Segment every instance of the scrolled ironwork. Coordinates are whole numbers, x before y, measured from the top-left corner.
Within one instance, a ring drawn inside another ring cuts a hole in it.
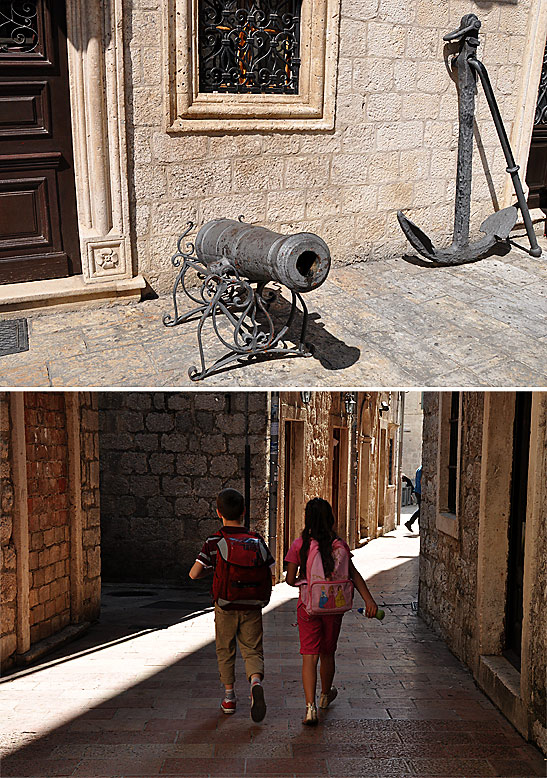
[[[39,39],[37,25],[37,2],[30,0],[23,2],[7,2],[0,0],[0,54],[29,53],[33,52],[38,48]]]
[[[300,0],[199,0],[198,7],[199,86],[200,92],[263,93],[298,94],[300,24]]]
[[[169,328],[198,317],[197,336],[201,367],[191,366],[188,373],[192,381],[199,381],[235,362],[245,362],[263,355],[312,356],[313,347],[305,342],[308,317],[307,307],[298,291],[291,290],[291,307],[285,322],[278,331],[268,308],[276,298],[275,291],[266,288],[266,282],[254,282],[243,278],[231,262],[224,256],[213,264],[207,264],[195,256],[193,243],[185,241],[193,226],[190,222],[187,228],[178,240],[176,252],[171,259],[171,263],[178,271],[172,291],[173,313],[166,313],[163,317],[163,324]],[[229,351],[207,367],[203,342],[203,331],[208,320],[216,337]],[[293,346],[287,344],[285,339],[294,320],[299,301],[303,316],[298,344]],[[198,305],[189,311],[180,314],[178,298],[181,292]],[[187,274],[192,271],[197,274],[198,288],[190,287],[187,282]]]
[[[534,119],[534,126],[542,124],[547,124],[547,43],[544,54],[537,101]]]

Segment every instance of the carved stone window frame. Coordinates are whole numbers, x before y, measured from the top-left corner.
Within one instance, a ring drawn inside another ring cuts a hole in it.
[[[168,133],[215,131],[328,130],[334,127],[340,0],[302,0],[300,39],[300,56],[299,91],[297,95],[271,94],[199,93],[198,88],[198,0],[165,0],[166,70],[166,127]]]

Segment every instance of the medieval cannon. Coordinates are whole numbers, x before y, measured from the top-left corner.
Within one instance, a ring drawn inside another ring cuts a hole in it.
[[[201,227],[194,243],[183,243],[194,227],[191,222],[178,241],[177,251],[170,261],[178,270],[172,293],[174,314],[166,314],[163,319],[165,326],[175,326],[198,316],[197,335],[201,367],[191,366],[188,372],[193,381],[201,380],[232,363],[249,361],[264,355],[313,356],[313,347],[305,341],[309,313],[301,295],[320,286],[327,279],[331,259],[328,247],[320,237],[312,233],[279,234],[264,227],[247,224],[241,220],[223,219],[211,220]],[[278,327],[269,309],[278,294],[266,286],[275,281],[288,289],[291,299],[289,312]],[[202,338],[203,327],[209,320],[216,338],[229,350],[207,368]],[[294,346],[287,342],[290,328],[294,321],[299,302],[302,313],[302,322],[297,341]],[[177,296],[181,291],[198,306],[184,313],[179,313]],[[198,284],[190,284],[189,271],[197,272]]]

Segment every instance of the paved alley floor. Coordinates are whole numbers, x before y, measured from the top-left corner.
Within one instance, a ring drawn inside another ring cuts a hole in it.
[[[138,303],[108,305],[37,314],[29,312],[30,351],[0,358],[0,386],[182,387],[187,386],[294,386],[325,387],[386,386],[473,387],[544,386],[547,382],[547,254],[537,260],[515,247],[509,254],[454,268],[423,267],[401,259],[358,263],[344,268],[334,265],[324,286],[304,296],[310,312],[307,340],[316,347],[313,358],[287,357],[234,365],[193,385],[187,371],[199,362],[195,320],[169,329],[162,324],[162,315],[173,311],[169,294]],[[226,351],[211,335],[210,321],[203,341],[207,366]],[[283,298],[271,307],[274,320],[280,321],[289,308]],[[182,313],[192,307],[187,300],[180,303]],[[301,320],[298,316],[294,323],[298,331]]]
[[[105,587],[103,618],[87,635],[37,666],[0,683],[0,714],[3,748],[2,777],[41,778],[52,776],[140,777],[165,776],[334,776],[421,777],[544,776],[546,764],[538,751],[524,741],[475,686],[470,675],[416,615],[418,535],[400,529],[372,542],[355,554],[355,560],[387,614],[384,621],[368,620],[353,611],[345,615],[337,658],[339,696],[314,730],[300,725],[303,710],[294,591],[284,584],[278,585],[265,615],[266,692],[268,709],[264,723],[254,725],[249,717],[247,689],[241,662],[237,666],[238,711],[226,718],[219,710],[220,695],[213,639],[213,617],[205,591],[143,588],[116,598],[122,587]]]

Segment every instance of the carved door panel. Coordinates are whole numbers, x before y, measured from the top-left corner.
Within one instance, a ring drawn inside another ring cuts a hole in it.
[[[529,189],[528,205],[532,208],[541,208],[547,212],[547,46],[546,46],[539,89],[533,130],[529,154],[526,179]]]
[[[70,276],[81,271],[77,225],[68,82],[65,5],[63,0],[0,0],[0,284]]]

